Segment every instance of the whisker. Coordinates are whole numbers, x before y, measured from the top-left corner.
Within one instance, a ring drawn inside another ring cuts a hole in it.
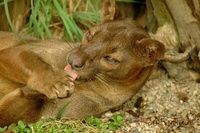
[[[109,87],[110,85],[104,81],[101,77],[97,76],[96,77],[102,84],[103,85],[104,85],[106,89],[107,89],[111,88]]]
[[[67,41],[67,45],[71,48],[71,50],[75,48],[75,47],[72,43],[68,43]]]
[[[67,44],[71,49],[72,50],[80,46],[80,44],[77,44],[66,42]]]
[[[102,74],[98,74],[99,77],[103,79],[106,83],[111,84],[115,83],[114,82],[112,79]]]
[[[113,85],[111,85],[115,82],[113,80],[109,78],[104,75],[100,74],[96,74],[95,76],[101,83],[102,81],[102,83],[105,87],[109,89],[109,88],[113,88]]]

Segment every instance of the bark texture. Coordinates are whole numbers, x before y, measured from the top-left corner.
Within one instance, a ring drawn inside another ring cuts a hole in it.
[[[147,0],[148,19],[149,21],[148,27],[153,34],[151,34],[153,38],[157,39],[161,41],[165,44],[167,51],[165,60],[173,62],[180,62],[175,65],[179,67],[180,63],[182,68],[187,70],[188,69],[194,70],[196,72],[200,72],[200,16],[200,0]],[[174,65],[166,65],[166,62],[164,62],[164,67],[169,71],[175,67]],[[177,74],[183,72],[181,68],[181,70],[176,72]],[[184,65],[183,66],[183,61],[186,61]],[[189,74],[187,71],[185,76]],[[181,75],[176,75],[179,76]]]

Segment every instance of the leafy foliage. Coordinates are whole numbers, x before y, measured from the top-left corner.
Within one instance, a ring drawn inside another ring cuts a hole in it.
[[[8,130],[12,130],[15,133],[58,133],[65,133],[84,132],[99,132],[104,133],[110,131],[116,131],[117,129],[118,128],[123,125],[123,115],[121,114],[116,114],[118,115],[114,115],[111,121],[112,122],[104,122],[100,119],[95,117],[89,117],[84,120],[85,121],[75,120],[56,120],[50,119],[46,121],[45,120],[41,120],[36,123],[28,124],[30,125],[25,125],[22,121],[18,121],[18,123],[16,124],[12,124],[8,127],[6,127],[0,128],[0,133],[2,133]]]
[[[106,123],[102,122],[102,120],[98,118],[93,117],[93,116],[86,118],[86,121],[89,125],[96,126],[99,130],[100,128],[101,132],[108,132],[110,129],[110,131],[114,131],[119,127],[123,125],[123,115],[121,114],[116,114],[118,115],[114,115],[113,119],[112,117],[112,122]]]

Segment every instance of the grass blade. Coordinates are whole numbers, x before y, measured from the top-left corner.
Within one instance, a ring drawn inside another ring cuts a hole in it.
[[[67,104],[62,107],[58,113],[57,117],[56,118],[57,120],[61,119],[62,115],[66,109],[67,107],[70,103],[69,101]]]
[[[8,8],[8,0],[4,0],[4,2],[3,2],[6,15],[8,22],[12,30],[19,39],[26,43],[27,43],[17,32],[14,26],[11,21],[10,14]]]

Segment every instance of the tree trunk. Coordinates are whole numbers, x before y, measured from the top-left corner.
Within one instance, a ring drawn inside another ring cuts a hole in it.
[[[200,0],[147,0],[148,20],[149,20],[148,25],[149,30],[153,33],[152,37],[161,41],[165,44],[166,48],[166,56],[165,60],[173,62],[181,62],[183,63],[175,63],[177,64],[167,62],[163,62],[164,67],[166,68],[170,76],[174,77],[179,79],[182,74],[181,80],[189,77],[189,72],[185,70],[191,69],[197,71],[195,72],[200,72],[200,15]],[[170,72],[174,69],[177,72]],[[187,60],[184,62],[181,61]]]

